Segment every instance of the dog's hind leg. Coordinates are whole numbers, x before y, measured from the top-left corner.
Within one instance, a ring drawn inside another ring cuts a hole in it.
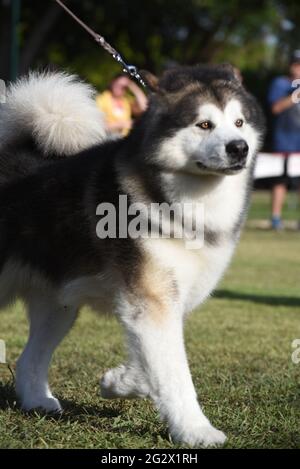
[[[150,391],[142,372],[138,367],[138,365],[132,361],[127,364],[121,365],[115,368],[108,370],[103,376],[100,383],[101,393],[102,397],[107,399],[122,398],[143,398],[149,396]]]
[[[40,408],[48,412],[58,412],[62,410],[59,402],[51,393],[48,383],[48,369],[53,352],[57,346],[70,329],[76,317],[77,312],[75,308],[64,307],[58,304],[54,298],[45,295],[31,298],[29,305],[30,330],[29,339],[25,348],[17,363],[16,380],[16,391],[24,410],[30,410],[36,408]]]
[[[128,334],[131,352],[135,357],[149,390],[150,395],[157,407],[163,420],[167,421],[171,435],[175,441],[194,446],[213,446],[223,444],[227,438],[222,432],[213,427],[203,413],[197,399],[189,368],[185,351],[183,335],[183,322],[182,315],[175,309],[167,308],[159,310],[155,313],[153,307],[159,305],[158,301],[149,305],[145,300],[139,300],[134,309],[131,300],[120,314]]]

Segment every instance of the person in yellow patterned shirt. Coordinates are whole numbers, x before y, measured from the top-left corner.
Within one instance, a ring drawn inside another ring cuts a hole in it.
[[[110,84],[109,88],[97,96],[96,101],[98,107],[105,115],[107,130],[114,134],[126,136],[129,132],[132,125],[133,119],[145,111],[147,106],[147,99],[145,95],[138,85],[131,80],[126,75],[122,74],[115,77]]]

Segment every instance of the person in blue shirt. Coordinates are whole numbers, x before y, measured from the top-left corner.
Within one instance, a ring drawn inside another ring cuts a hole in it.
[[[297,88],[300,84],[300,50],[295,50],[291,56],[289,68],[289,76],[280,76],[274,79],[270,87],[268,95],[268,99],[274,119],[273,136],[273,151],[287,153],[296,152],[300,152],[300,94]],[[272,192],[272,228],[277,229],[282,229],[281,213],[287,190],[287,182],[285,177],[276,179]]]

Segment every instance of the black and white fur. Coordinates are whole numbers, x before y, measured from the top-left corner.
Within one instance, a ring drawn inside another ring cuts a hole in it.
[[[173,439],[187,445],[204,446],[223,444],[226,438],[222,432],[214,428],[203,413],[197,398],[187,361],[183,336],[184,317],[204,301],[215,287],[231,259],[246,212],[255,157],[261,142],[263,123],[261,112],[255,101],[235,78],[231,66],[197,66],[176,68],[165,73],[160,80],[153,80],[153,89],[148,110],[127,137],[113,141],[105,140],[102,117],[95,107],[90,87],[64,74],[31,75],[10,88],[6,104],[2,106],[0,114],[0,297],[1,308],[19,296],[27,303],[30,325],[29,340],[17,364],[16,391],[24,409],[42,408],[49,412],[62,410],[60,404],[49,388],[47,377],[53,351],[71,328],[82,305],[90,303],[96,310],[116,313],[128,336],[128,359],[126,363],[106,372],[101,381],[102,396],[107,398],[150,397],[167,423]],[[99,239],[96,235],[96,206],[102,202],[118,203],[119,194],[127,194],[130,203],[172,202],[203,202],[205,210],[205,244],[200,250],[187,250],[182,239]],[[209,129],[201,128],[202,123],[208,121]],[[237,144],[231,142],[243,142],[242,153]]]

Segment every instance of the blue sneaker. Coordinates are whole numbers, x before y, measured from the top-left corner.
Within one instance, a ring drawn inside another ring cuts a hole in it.
[[[271,225],[272,229],[278,231],[283,230],[283,224],[281,218],[278,216],[273,216],[271,220]]]

